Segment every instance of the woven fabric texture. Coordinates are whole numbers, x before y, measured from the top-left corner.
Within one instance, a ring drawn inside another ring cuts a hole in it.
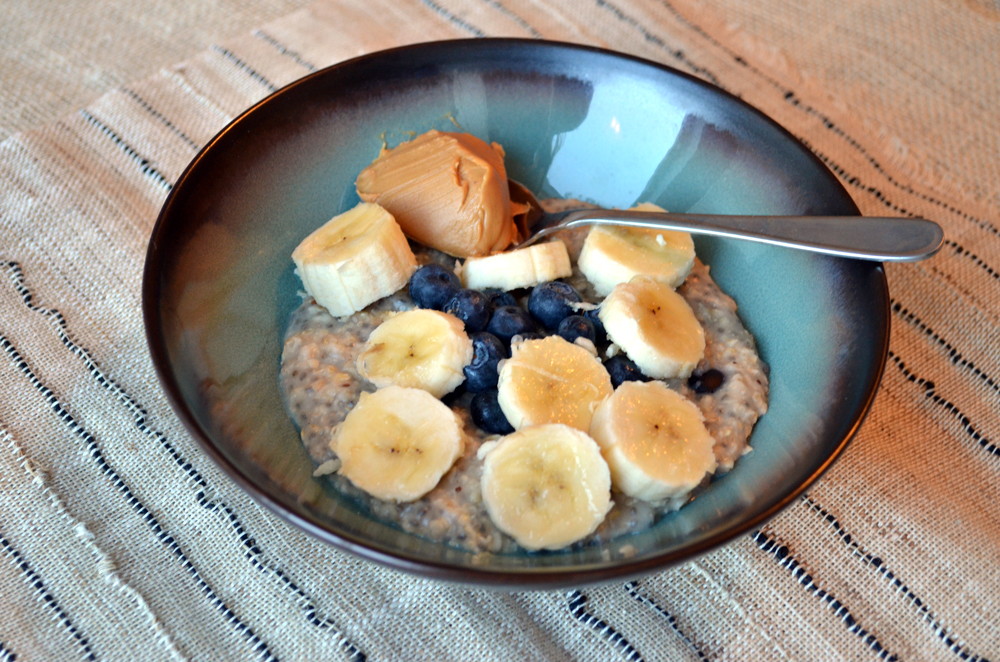
[[[193,2],[170,2],[166,0],[100,0],[96,2],[63,2],[59,0],[5,0],[0,7],[0,81],[0,138],[54,120],[95,100],[102,94],[171,65],[211,45],[212,41],[242,34],[264,23],[310,4],[308,0],[216,0]]]
[[[1000,6],[989,0],[850,0],[834,3],[811,0],[323,0],[297,10],[294,2],[236,3],[254,28],[171,65],[157,59],[213,34],[210,26],[188,27],[184,37],[103,66],[84,34],[63,37],[71,64],[48,64],[57,75],[8,87],[15,65],[5,65],[0,168],[0,660],[322,659],[327,660],[1000,660],[1000,171]],[[406,43],[470,36],[540,37],[602,46],[652,59],[704,78],[757,106],[800,138],[836,173],[864,213],[924,215],[946,228],[946,247],[929,262],[887,267],[892,298],[891,356],[874,409],[844,456],[807,495],[762,529],[696,561],[633,582],[562,592],[513,594],[472,590],[412,578],[340,553],[283,523],[254,503],[204,456],[170,411],[147,354],[140,310],[141,269],[149,231],[171,183],[205,142],[246,107],[302,74],[359,54]],[[128,40],[138,19],[123,4],[105,14]],[[80,72],[98,64],[115,72],[97,88]],[[58,87],[71,71],[84,97]],[[4,57],[29,52],[23,44],[4,47]]]

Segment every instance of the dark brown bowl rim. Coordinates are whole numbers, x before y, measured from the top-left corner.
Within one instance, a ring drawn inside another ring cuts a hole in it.
[[[761,111],[728,92],[689,74],[650,60],[606,49],[556,41],[513,38],[461,39],[425,42],[369,53],[316,71],[285,86],[247,109],[212,138],[190,162],[171,189],[159,213],[151,234],[143,273],[142,294],[143,317],[150,354],[162,388],[173,410],[202,449],[220,468],[256,501],[298,528],[340,549],[397,570],[433,579],[508,590],[565,588],[636,578],[699,557],[765,524],[787,507],[821,477],[839,457],[858,431],[870,410],[887,365],[891,321],[887,279],[882,265],[876,265],[885,305],[884,316],[886,323],[881,335],[876,369],[870,373],[863,403],[858,409],[848,430],[820,467],[776,503],[762,513],[683,549],[632,561],[624,560],[613,566],[594,564],[568,569],[550,567],[501,571],[485,568],[453,566],[445,563],[416,559],[401,553],[389,553],[374,549],[359,537],[341,535],[308,518],[286,508],[274,497],[262,489],[219,450],[188,408],[170,368],[159,308],[161,285],[155,274],[160,273],[164,252],[173,243],[164,239],[173,204],[189,176],[208,152],[261,106],[313,80],[368,59],[451,45],[458,46],[488,43],[521,47],[567,49],[610,56],[652,67],[685,79],[735,102],[759,117],[801,148],[840,190],[856,215],[860,212],[843,185],[819,158],[791,133]]]

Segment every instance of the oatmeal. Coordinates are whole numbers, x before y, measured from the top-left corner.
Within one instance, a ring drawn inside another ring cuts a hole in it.
[[[371,332],[390,315],[414,308],[406,287],[349,317],[336,319],[309,297],[292,315],[286,334],[280,372],[281,391],[308,453],[318,465],[336,458],[330,447],[331,434],[356,404],[361,393],[376,391],[357,371],[356,360]],[[713,440],[718,474],[731,470],[735,461],[750,449],[747,442],[755,422],[767,409],[768,369],[757,354],[754,340],[737,316],[735,302],[715,285],[706,266],[697,261],[679,291],[704,329],[705,353],[690,379],[667,379],[664,383],[698,405]],[[469,414],[471,395],[460,390],[443,398],[460,419],[466,437],[465,451],[432,491],[412,503],[389,503],[370,496],[336,473],[325,476],[340,492],[362,505],[378,518],[422,537],[476,552],[514,552],[519,546],[495,526],[485,511],[481,489],[482,461],[477,458],[478,449],[492,437],[475,425]],[[591,545],[647,529],[663,514],[681,507],[692,495],[655,505],[615,492],[612,509],[594,533],[574,544]],[[581,311],[595,307],[600,299],[575,265],[586,230],[561,233],[574,263],[573,274],[565,280],[582,293]],[[418,264],[437,263],[453,268],[455,259],[415,244],[413,248]],[[617,347],[605,341],[596,346],[601,358],[614,354]],[[529,292],[515,290],[511,292],[522,306]]]

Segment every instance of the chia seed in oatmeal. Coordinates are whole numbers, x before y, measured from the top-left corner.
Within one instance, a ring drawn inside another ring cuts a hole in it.
[[[292,315],[286,334],[280,370],[280,384],[286,405],[299,429],[306,450],[317,465],[336,459],[329,445],[334,428],[343,421],[363,391],[373,392],[376,388],[359,375],[355,363],[370,333],[391,314],[415,307],[405,288],[349,317],[338,320],[308,297]],[[696,376],[714,368],[725,377],[715,392],[698,393],[683,379],[668,380],[666,384],[697,404],[704,416],[706,426],[715,441],[714,450],[718,464],[717,474],[731,470],[736,460],[750,450],[747,442],[756,420],[767,410],[768,369],[757,353],[754,339],[738,319],[735,302],[718,288],[709,274],[709,267],[696,260],[691,274],[677,291],[686,299],[705,332],[706,354],[695,370]],[[468,413],[469,393],[443,399],[460,417],[467,438],[464,453],[433,490],[412,503],[393,503],[377,500],[353,485],[346,477],[333,473],[327,476],[337,490],[369,510],[376,517],[422,537],[476,552],[506,553],[521,549],[511,538],[501,533],[489,518],[483,505],[480,484],[482,463],[476,456],[480,445],[490,437],[474,425]],[[596,544],[649,528],[663,514],[681,507],[692,495],[656,506],[615,492],[614,506],[598,529],[574,546]],[[436,262],[453,268],[455,259],[418,245],[411,246],[419,264]],[[590,305],[600,302],[586,278],[574,266],[574,274],[565,280],[577,288]],[[560,233],[574,264],[587,229]],[[563,201],[546,201],[546,208],[571,205]],[[605,345],[598,348],[603,357],[617,348]],[[521,301],[527,292],[514,292]],[[700,489],[710,481],[707,476]]]

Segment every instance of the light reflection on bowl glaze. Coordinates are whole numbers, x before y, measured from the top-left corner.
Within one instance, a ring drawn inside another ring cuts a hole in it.
[[[193,161],[168,197],[152,234],[143,287],[143,305],[151,353],[167,395],[181,419],[210,456],[257,500],[310,533],[361,556],[431,577],[508,588],[551,588],[636,576],[696,556],[762,524],[809,486],[843,450],[870,406],[888,350],[888,291],[882,266],[743,242],[696,237],[696,250],[722,288],[739,302],[740,314],[772,369],[770,410],[758,424],[751,440],[754,450],[690,504],[643,533],[596,547],[541,554],[475,555],[422,540],[373,520],[311,476],[313,468],[282,405],[277,379],[282,334],[300,288],[289,255],[301,239],[331,217],[357,203],[353,178],[377,155],[384,137],[393,146],[415,131],[461,128],[505,148],[509,174],[543,197],[577,197],[603,205],[626,207],[642,199],[676,211],[758,214],[856,214],[857,208],[832,174],[786,132],[753,109],[717,89],[666,67],[605,51],[548,42],[512,40],[463,40],[419,45],[373,54],[315,73],[279,91],[231,123]]]

